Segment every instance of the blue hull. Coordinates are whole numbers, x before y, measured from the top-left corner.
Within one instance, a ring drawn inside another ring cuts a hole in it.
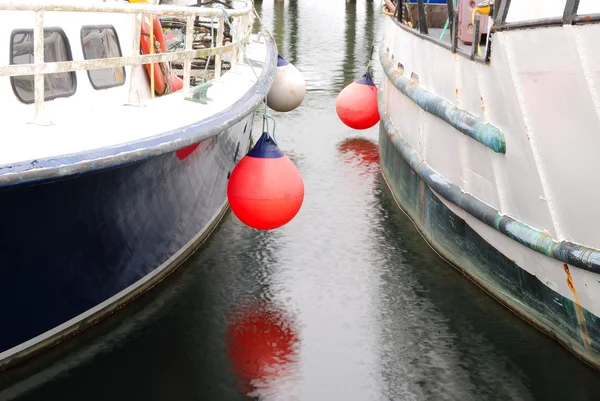
[[[3,328],[0,332],[0,367],[5,366],[69,333],[85,327],[157,282],[188,256],[203,240],[226,210],[226,191],[229,174],[248,148],[252,125],[251,113],[222,133],[204,140],[188,155],[172,152],[133,163],[67,178],[0,188],[0,208],[4,211],[0,239],[2,262],[0,266],[0,313]]]

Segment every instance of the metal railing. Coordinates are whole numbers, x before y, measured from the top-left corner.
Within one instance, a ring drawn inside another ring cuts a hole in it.
[[[18,3],[8,0],[0,0],[0,11],[22,11],[35,13],[35,26],[33,31],[34,53],[34,64],[4,65],[0,66],[0,76],[15,76],[34,75],[34,123],[45,125],[49,122],[44,117],[44,75],[48,74],[130,66],[134,67],[145,64],[174,61],[184,61],[184,90],[189,90],[192,59],[202,57],[215,56],[215,78],[221,75],[221,58],[224,53],[233,52],[232,68],[235,68],[238,52],[236,40],[243,44],[248,43],[253,23],[253,4],[251,0],[236,0],[243,3],[243,7],[231,9],[150,5],[137,3],[135,4],[103,3],[74,5],[65,3],[29,2]],[[55,62],[44,62],[44,12],[62,12],[77,13],[82,12],[129,14],[135,15],[131,56],[98,59]],[[162,53],[139,55],[142,18],[144,14],[153,16],[167,14],[186,18],[186,45],[185,50]],[[195,17],[218,18],[216,29],[216,42],[210,48],[192,49]],[[139,94],[137,90],[136,69],[132,67],[130,81],[129,104],[139,103]],[[233,22],[232,43],[223,46],[224,18],[235,18]]]
[[[417,28],[410,27],[405,24],[405,6],[410,3],[406,0],[397,0],[394,15],[395,22],[406,30],[408,30],[424,39],[435,43],[451,51],[480,62],[489,62],[489,46],[486,46],[486,52],[485,56],[479,56],[477,52],[481,32],[480,25],[481,17],[476,13],[473,26],[472,48],[470,51],[460,48],[459,43],[458,31],[459,19],[459,2],[451,0],[446,0],[447,16],[447,29],[450,34],[450,40],[446,41],[430,35],[430,31],[427,23],[425,7],[427,0],[417,0],[416,4],[417,12],[416,20],[418,24]]]
[[[410,27],[405,24],[405,7],[409,0],[393,0],[396,7],[393,17],[397,24],[403,28],[424,39],[430,41],[473,60],[482,62],[489,63],[491,55],[491,37],[495,32],[511,30],[577,24],[600,22],[600,14],[578,15],[579,0],[566,0],[563,15],[559,17],[515,22],[505,22],[511,5],[511,0],[494,0],[489,22],[493,24],[489,32],[484,56],[480,56],[477,51],[481,32],[480,25],[482,16],[476,13],[474,18],[472,48],[469,52],[459,47],[458,28],[459,3],[452,0],[446,0],[448,20],[448,28],[450,32],[450,43],[429,35],[424,5],[428,0],[417,0],[417,14],[418,29]]]

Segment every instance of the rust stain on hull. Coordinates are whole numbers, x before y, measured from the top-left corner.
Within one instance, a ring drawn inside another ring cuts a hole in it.
[[[588,331],[587,330],[585,319],[577,291],[576,291],[571,274],[570,275],[570,270],[567,264],[563,264],[564,271],[567,275],[567,284],[574,297],[574,304],[576,312],[578,322],[581,329],[582,340],[586,349],[590,350],[591,344]]]

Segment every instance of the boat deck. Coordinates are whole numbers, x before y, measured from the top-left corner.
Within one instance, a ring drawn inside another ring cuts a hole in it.
[[[26,162],[34,164],[37,160],[69,155],[136,142],[145,139],[156,137],[207,119],[231,106],[245,94],[256,82],[256,76],[260,76],[268,53],[266,45],[252,37],[247,47],[246,52],[254,67],[255,74],[248,63],[240,57],[235,71],[229,71],[217,80],[211,81],[213,85],[208,89],[207,96],[213,100],[205,104],[184,100],[191,95],[181,91],[136,105],[123,105],[80,113],[74,113],[47,126],[37,125],[27,121],[9,122],[10,134],[5,131],[0,148],[0,175],[9,172],[9,166]],[[103,119],[98,113],[106,115]],[[146,79],[142,75],[137,79]]]

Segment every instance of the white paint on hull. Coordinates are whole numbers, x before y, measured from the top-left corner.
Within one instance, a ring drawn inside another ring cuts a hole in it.
[[[494,35],[491,62],[487,64],[477,63],[399,28],[389,17],[385,19],[383,44],[394,57],[394,63],[402,63],[406,77],[417,74],[422,87],[502,130],[506,139],[506,154],[496,153],[461,133],[431,114],[425,112],[388,82],[383,86],[389,114],[399,131],[410,145],[438,173],[470,194],[504,214],[547,233],[559,241],[566,240],[600,249],[599,213],[596,205],[600,204],[600,187],[592,184],[596,181],[596,160],[600,150],[600,104],[597,89],[600,84],[600,56],[594,52],[595,40],[600,33],[600,25],[561,26],[502,32]],[[595,315],[600,317],[600,284],[598,275],[575,267],[569,267],[577,297],[569,286],[563,264],[520,244],[478,220],[458,207],[444,200],[445,204],[496,249],[558,293],[576,302]],[[563,1],[559,7],[561,16],[564,9]]]
[[[580,0],[578,11],[578,14],[582,15],[589,14],[600,13],[600,2],[596,0]]]
[[[539,19],[544,19],[556,17],[562,17],[565,8],[566,0],[512,0],[507,17],[507,22],[516,22]]]

